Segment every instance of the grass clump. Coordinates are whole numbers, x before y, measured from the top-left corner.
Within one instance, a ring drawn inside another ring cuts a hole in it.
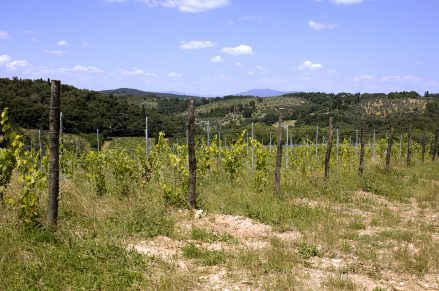
[[[357,284],[351,279],[347,276],[343,276],[342,274],[337,274],[335,275],[329,275],[323,283],[324,286],[326,287],[330,290],[357,290],[358,288]]]
[[[321,253],[314,244],[308,243],[305,241],[301,241],[298,245],[297,249],[299,254],[302,258],[302,259],[306,260],[312,257],[319,256],[319,257],[323,255]]]
[[[196,227],[192,227],[191,232],[191,239],[199,241],[208,242],[218,242],[216,241],[223,242],[234,241],[235,239],[229,234],[216,234],[207,230]]]
[[[194,244],[190,243],[188,244],[182,248],[183,254],[186,257],[199,261],[201,264],[209,266],[217,265],[226,263],[227,259],[227,254],[223,251],[212,251],[203,249],[198,247]]]
[[[74,289],[113,290],[129,289],[144,286],[147,280],[144,276],[144,272],[148,271],[150,263],[147,258],[137,253],[129,251],[119,246],[106,241],[102,241],[91,239],[81,239],[65,231],[53,233],[44,229],[36,229],[32,230],[20,228],[13,230],[0,225],[0,247],[3,253],[0,263],[0,272],[2,279],[0,283],[0,289],[9,290],[25,290],[29,289],[48,290]]]

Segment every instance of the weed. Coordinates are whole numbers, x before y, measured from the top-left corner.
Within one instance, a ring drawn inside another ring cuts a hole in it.
[[[207,242],[213,242],[218,241],[223,242],[232,241],[236,240],[229,234],[216,234],[207,230],[196,227],[192,227],[191,234],[191,238],[194,240],[202,241]]]
[[[223,251],[211,251],[199,248],[195,244],[191,243],[189,243],[182,248],[183,254],[186,257],[197,260],[198,261],[202,264],[204,265],[211,266],[226,263],[227,259],[227,254]]]

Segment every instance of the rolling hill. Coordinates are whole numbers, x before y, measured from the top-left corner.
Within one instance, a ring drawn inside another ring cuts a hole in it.
[[[233,95],[243,96],[247,96],[264,97],[274,97],[283,95],[289,93],[298,93],[296,92],[285,92],[267,88],[263,89],[253,89],[243,92],[236,94]]]
[[[144,91],[136,89],[128,88],[120,88],[116,89],[98,91],[101,93],[106,94],[111,94],[117,97],[133,96],[140,97],[148,97],[169,98],[180,98],[197,97],[195,96],[179,94],[175,92],[167,92],[163,93],[157,92]]]

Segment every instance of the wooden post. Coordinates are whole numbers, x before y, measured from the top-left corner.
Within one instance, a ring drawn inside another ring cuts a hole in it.
[[[375,160],[376,154],[376,132],[374,129],[373,136],[373,160]]]
[[[49,145],[50,154],[49,169],[49,184],[48,207],[47,224],[51,227],[56,227],[57,223],[58,215],[59,184],[59,145],[60,123],[59,124],[60,116],[60,81],[52,79],[51,84],[50,108],[49,119],[50,142]]]
[[[325,180],[328,180],[329,178],[330,164],[330,159],[332,147],[333,137],[333,117],[329,117],[328,137],[327,145],[327,149],[325,159]]]
[[[424,164],[425,161],[426,144],[426,131],[424,128],[421,140],[421,159]]]
[[[96,132],[97,140],[97,151],[100,152],[100,145],[99,134],[99,130],[98,128]]]
[[[390,128],[389,132],[390,132],[388,140],[388,145],[386,155],[386,162],[385,169],[387,173],[390,169],[391,156],[392,152],[393,138],[394,133],[393,130],[393,126],[390,126]]]
[[[281,175],[280,175],[282,160],[283,139],[282,113],[280,109],[279,112],[279,123],[278,121],[279,128],[278,132],[277,153],[276,157],[275,178],[275,190],[278,195],[280,192],[280,187]]]
[[[39,128],[38,135],[39,151],[39,165],[40,171],[43,171],[42,166],[42,146],[41,135],[41,131]]]
[[[437,128],[435,134],[434,143],[432,147],[432,161],[435,161],[437,157],[439,149],[439,128]]]
[[[362,126],[360,136],[360,153],[359,170],[359,174],[363,176],[365,164],[365,131],[364,126]]]
[[[289,144],[289,128],[287,124],[286,129],[286,141],[285,146],[286,144],[285,155],[285,169],[288,169],[288,160]]]
[[[208,120],[207,125],[207,146],[210,147],[210,123]]]
[[[218,133],[218,149],[221,149],[221,134],[219,130]]]
[[[188,109],[188,121],[187,125],[188,139],[188,151],[189,173],[188,198],[190,206],[194,209],[198,208],[197,207],[196,198],[196,165],[195,142],[195,117],[194,100],[190,98]]]
[[[315,158],[317,161],[318,157],[318,129],[319,129],[317,125],[316,132],[316,137],[315,142],[316,140],[315,145]]]
[[[400,138],[399,153],[399,161],[401,159],[402,155],[402,133],[400,134]]]
[[[252,126],[251,131],[252,129],[251,136],[252,145],[251,148],[251,162],[252,170],[254,170],[254,124],[252,121]]]
[[[145,154],[147,158],[148,155],[148,117],[145,117]]]
[[[339,130],[337,127],[336,132],[336,160],[338,164],[339,161]]]
[[[407,160],[406,162],[407,166],[411,166],[411,162],[412,148],[411,144],[412,132],[412,127],[410,126],[408,131],[407,142]]]
[[[270,132],[269,147],[269,154],[271,157],[272,153],[272,133]]]
[[[356,154],[357,160],[359,157],[359,148],[358,150],[359,140],[358,130],[359,129],[355,130],[356,134],[356,139],[355,144]]]

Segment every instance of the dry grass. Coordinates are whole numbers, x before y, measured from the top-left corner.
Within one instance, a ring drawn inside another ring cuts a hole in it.
[[[428,163],[398,170],[398,174],[387,175],[373,164],[368,164],[363,179],[348,171],[334,170],[328,183],[324,183],[320,176],[305,177],[298,172],[290,171],[283,176],[283,193],[281,197],[274,195],[271,182],[262,193],[254,190],[251,170],[232,183],[225,173],[218,173],[218,177],[200,177],[199,202],[204,211],[200,218],[187,211],[173,208],[164,201],[159,182],[154,180],[147,184],[132,184],[126,197],[119,197],[114,181],[109,178],[107,194],[97,198],[82,170],[76,169],[72,177],[65,177],[61,184],[60,224],[58,232],[54,234],[43,229],[26,229],[16,221],[14,210],[0,206],[0,250],[0,289],[10,290],[31,289],[179,289],[222,289],[283,290],[287,289],[372,290],[376,288],[416,290],[439,287],[439,239],[437,222],[439,218],[439,164]],[[7,195],[14,195],[18,189],[14,179]],[[41,195],[41,210],[43,219],[47,196]],[[377,192],[364,191],[365,184],[376,186]]]

